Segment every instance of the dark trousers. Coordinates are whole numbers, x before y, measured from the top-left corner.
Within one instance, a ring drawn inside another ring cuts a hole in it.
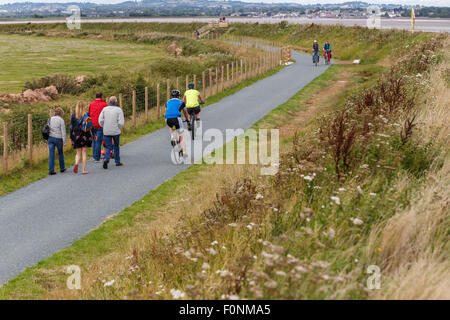
[[[103,133],[103,128],[94,128],[93,131],[93,159],[97,161],[99,161],[101,157],[101,148],[103,141],[104,138]]]
[[[64,139],[60,138],[49,137],[48,139],[49,155],[49,172],[54,172],[55,162],[55,148],[57,149],[58,153],[60,170],[66,169],[65,168],[64,156],[63,151],[63,140]]]
[[[112,149],[114,153],[115,164],[116,163],[120,163],[120,150],[119,146],[120,140],[120,135],[112,136],[106,136],[105,134],[104,138],[105,142],[105,160],[109,161],[111,152]]]

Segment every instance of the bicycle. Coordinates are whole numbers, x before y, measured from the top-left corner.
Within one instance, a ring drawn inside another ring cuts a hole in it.
[[[197,118],[196,114],[192,114],[191,117],[189,124],[189,128],[191,132],[191,136],[192,140],[195,140],[196,132],[196,121],[198,124],[199,120],[198,121]],[[200,103],[201,105],[205,103]]]
[[[183,152],[180,139],[180,135],[177,129],[171,131],[170,136],[172,148],[171,156],[172,162],[178,165],[184,162]]]
[[[313,62],[317,68],[319,61],[320,53],[318,52],[314,52],[313,55]]]
[[[330,64],[331,60],[331,52],[330,50],[326,50],[324,53],[325,64],[328,65]]]

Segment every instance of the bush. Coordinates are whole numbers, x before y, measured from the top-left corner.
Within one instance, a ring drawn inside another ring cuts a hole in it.
[[[73,76],[61,74],[57,74],[52,76],[46,76],[39,79],[26,82],[24,86],[24,90],[30,89],[33,90],[47,87],[52,85],[56,87],[59,94],[76,94],[80,93],[80,88],[77,84],[75,79]]]

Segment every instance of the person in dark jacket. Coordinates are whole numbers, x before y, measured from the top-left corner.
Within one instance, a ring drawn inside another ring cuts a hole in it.
[[[103,129],[100,125],[98,119],[101,112],[108,104],[102,99],[102,92],[98,92],[96,95],[96,99],[89,105],[89,109],[88,111],[91,117],[93,124],[93,128],[92,132],[93,136],[93,158],[95,162],[101,162],[100,158],[101,156],[101,149],[104,138],[103,137]]]
[[[76,106],[76,112],[72,114],[70,126],[70,136],[74,149],[76,149],[75,165],[73,169],[74,173],[78,173],[78,170],[80,158],[82,158],[82,174],[89,174],[86,170],[87,162],[87,149],[92,146],[92,135],[90,131],[84,132],[82,129],[83,118],[90,115],[86,111],[86,103],[82,101],[79,101]]]
[[[312,45],[313,51],[313,57],[312,55],[313,63],[314,63],[315,59],[314,61],[316,54],[319,61],[320,58],[319,45],[317,41],[318,40],[314,40],[313,47]]]

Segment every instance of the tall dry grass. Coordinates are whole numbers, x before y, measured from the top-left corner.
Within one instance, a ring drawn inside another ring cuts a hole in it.
[[[443,61],[431,70],[429,80],[429,92],[417,115],[418,131],[416,138],[420,144],[430,142],[442,146],[442,151],[433,164],[432,169],[427,175],[419,191],[415,192],[412,203],[406,209],[400,210],[386,222],[381,223],[371,232],[369,251],[373,252],[378,245],[383,249],[379,258],[383,271],[384,282],[383,289],[371,297],[377,299],[450,299],[450,244],[448,230],[450,230],[450,169],[449,144],[450,128],[448,124],[450,117],[450,92],[447,76],[449,56],[448,52],[449,42],[445,45]]]

